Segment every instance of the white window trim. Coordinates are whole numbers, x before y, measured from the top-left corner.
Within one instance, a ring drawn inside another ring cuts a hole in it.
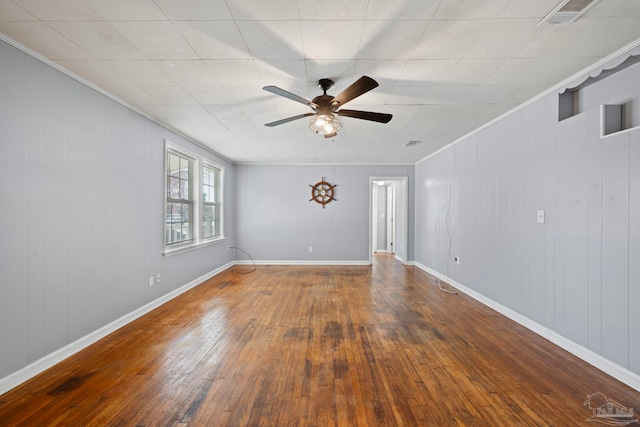
[[[218,194],[218,200],[216,204],[219,206],[218,215],[218,219],[220,231],[220,235],[203,238],[203,241],[219,240],[224,238],[224,213],[223,215],[224,207],[223,195],[224,183],[224,167],[209,160],[202,160],[200,167],[199,176],[201,180],[204,166],[205,167],[218,170],[218,182],[216,183],[216,187]],[[201,199],[200,210],[200,215],[203,215],[204,202]],[[203,186],[200,182],[200,193],[201,195]],[[202,218],[199,223],[200,227],[202,224]]]
[[[224,176],[225,168],[221,165],[165,139],[164,162],[164,166],[163,170],[164,178],[163,208],[162,212],[163,218],[163,227],[166,227],[167,181],[167,152],[173,151],[193,159],[193,172],[192,176],[193,200],[193,238],[191,241],[167,246],[165,230],[163,230],[163,255],[168,256],[219,243],[225,241],[224,228]],[[220,235],[206,238],[202,238],[201,234],[203,209],[202,196],[202,167],[205,165],[219,170],[220,184],[219,192],[220,216]]]

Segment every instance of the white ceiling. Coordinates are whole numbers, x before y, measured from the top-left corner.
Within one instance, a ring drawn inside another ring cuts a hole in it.
[[[166,125],[237,163],[413,163],[567,78],[640,37],[640,0],[603,0],[570,25],[536,25],[558,4],[559,0],[83,0],[0,0],[0,32],[56,63]],[[377,80],[381,86],[349,103],[347,108],[389,113],[395,116],[388,125],[343,117],[343,127],[334,142],[311,133],[304,118],[271,129],[263,124],[307,112],[306,106],[261,90],[264,85],[274,85],[309,99],[322,93],[315,83],[320,78],[332,78],[337,84],[328,92],[334,96],[364,74]],[[410,140],[423,141],[419,146],[403,147]]]

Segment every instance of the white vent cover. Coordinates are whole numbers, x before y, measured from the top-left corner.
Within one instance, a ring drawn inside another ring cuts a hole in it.
[[[407,142],[403,145],[406,147],[411,147],[416,146],[422,143],[422,141],[414,140],[412,140]]]
[[[570,23],[574,21],[597,3],[600,0],[563,0],[558,6],[541,21],[540,21],[538,25],[545,24],[563,24]]]

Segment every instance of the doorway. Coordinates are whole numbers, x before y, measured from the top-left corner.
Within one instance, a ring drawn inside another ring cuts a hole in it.
[[[370,205],[369,214],[369,264],[373,264],[373,253],[378,252],[383,252],[391,254],[399,261],[406,265],[407,259],[407,235],[408,213],[407,205],[408,201],[408,192],[407,177],[370,177],[369,194]]]

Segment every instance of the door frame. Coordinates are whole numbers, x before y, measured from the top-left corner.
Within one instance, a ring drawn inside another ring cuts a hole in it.
[[[398,217],[403,219],[403,225],[399,236],[396,232],[396,241],[402,241],[401,250],[397,249],[397,242],[395,245],[395,257],[404,264],[407,264],[408,259],[408,177],[404,176],[397,176],[393,177],[385,176],[373,176],[369,178],[369,185],[368,189],[369,195],[369,212],[368,235],[369,265],[373,265],[373,191],[374,181],[389,181],[399,183],[396,187],[396,222]],[[397,199],[398,193],[402,194],[402,203],[398,204]]]

